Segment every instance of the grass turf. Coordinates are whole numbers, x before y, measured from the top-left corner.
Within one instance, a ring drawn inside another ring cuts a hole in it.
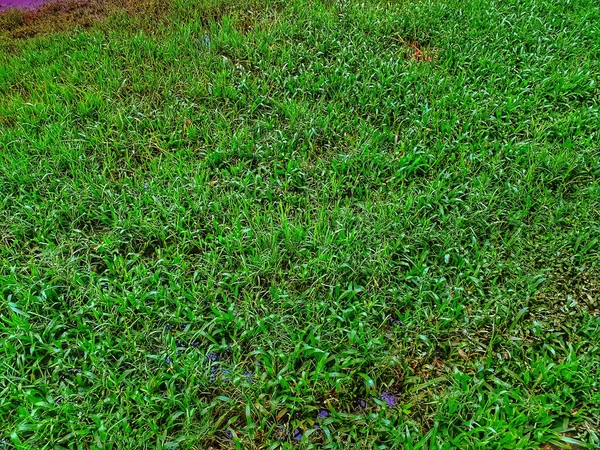
[[[600,4],[593,0],[539,0],[307,1],[181,1],[172,3],[167,21],[116,12],[92,27],[18,40],[0,32],[0,444],[7,448],[486,448],[538,448],[542,443],[600,445],[600,89]]]

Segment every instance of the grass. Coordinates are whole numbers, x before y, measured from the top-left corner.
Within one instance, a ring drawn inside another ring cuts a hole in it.
[[[245,448],[535,449],[543,445],[598,447],[600,443],[600,4],[593,0],[475,0],[359,1],[175,0],[161,17],[111,9],[100,21],[54,33],[19,39],[7,28],[0,38],[0,441],[2,448]]]

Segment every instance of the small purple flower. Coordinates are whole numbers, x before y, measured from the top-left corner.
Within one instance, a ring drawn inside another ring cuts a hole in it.
[[[209,352],[207,355],[207,361],[213,361],[213,362],[217,360],[217,354],[214,352]]]
[[[358,399],[355,403],[355,407],[356,411],[359,411],[364,409],[368,406],[366,401],[363,399]]]
[[[404,325],[403,321],[394,313],[392,313],[389,317],[392,324],[396,326],[400,326]]]
[[[301,441],[303,436],[301,431],[298,427],[294,432],[292,438],[296,441]]]
[[[318,414],[317,418],[319,419],[323,419],[328,417],[329,414],[328,411],[324,410],[321,410]]]
[[[165,356],[165,362],[166,360],[167,364],[172,364],[172,360],[168,355],[166,358]]]
[[[246,381],[249,383],[253,383],[253,377],[251,373],[247,369],[244,373],[245,378],[246,376]]]
[[[146,181],[144,184],[144,190],[146,190],[147,192],[148,188],[148,184]]]
[[[381,395],[381,399],[384,400],[388,407],[395,407],[396,405],[397,397],[388,390],[385,390]]]

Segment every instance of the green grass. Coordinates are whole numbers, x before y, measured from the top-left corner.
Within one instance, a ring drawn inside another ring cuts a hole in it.
[[[0,448],[39,448],[241,448],[534,449],[547,442],[600,446],[600,4],[595,0],[259,1],[179,1],[164,22],[117,14],[88,29],[16,40],[3,36],[0,57]]]

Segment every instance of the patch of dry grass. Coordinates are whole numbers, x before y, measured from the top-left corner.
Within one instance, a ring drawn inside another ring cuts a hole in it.
[[[36,35],[69,30],[75,28],[87,28],[113,14],[123,13],[139,16],[151,21],[162,20],[166,17],[171,7],[169,1],[149,0],[68,0],[48,3],[34,10],[28,11],[22,11],[11,9],[0,14],[0,27],[12,38],[22,38],[31,37]]]

